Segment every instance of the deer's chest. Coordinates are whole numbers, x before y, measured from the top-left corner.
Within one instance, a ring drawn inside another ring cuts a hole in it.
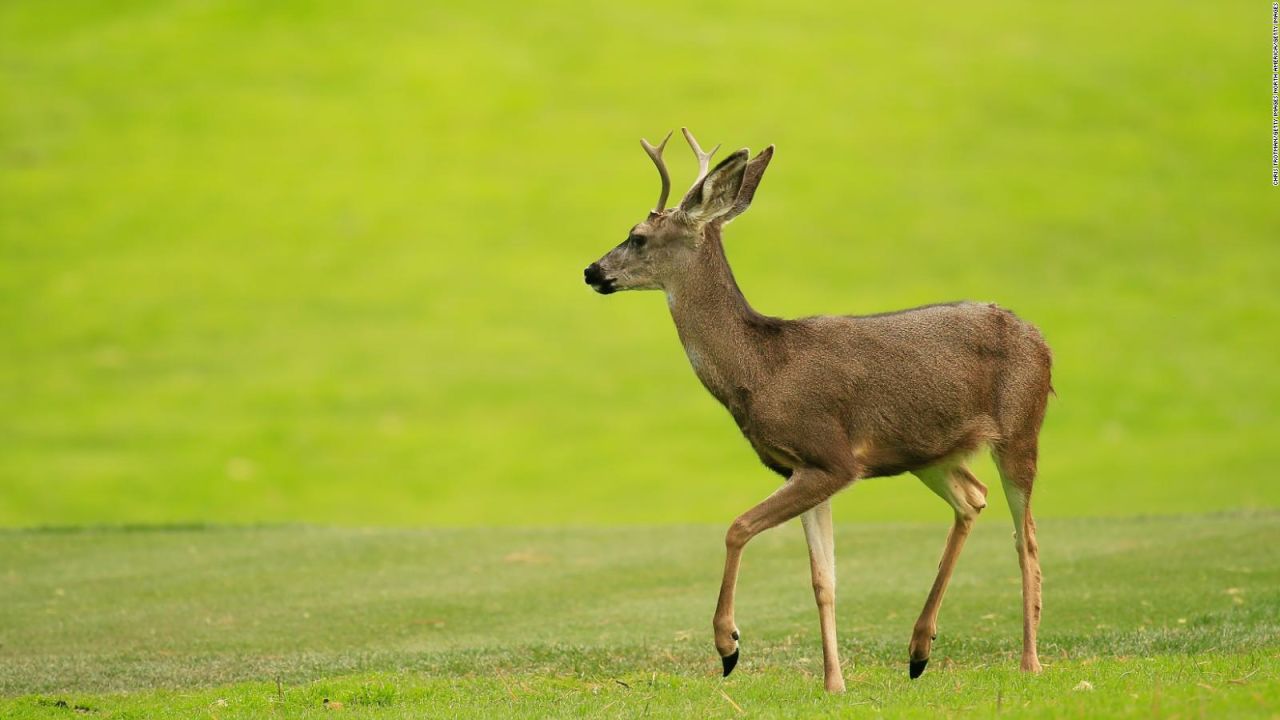
[[[802,452],[792,436],[795,430],[795,418],[788,413],[787,404],[766,375],[744,360],[748,355],[739,349],[710,352],[697,342],[686,339],[682,345],[692,368],[704,387],[729,411],[740,430],[766,466],[785,476],[790,475],[790,469],[802,465]],[[738,361],[731,363],[716,362],[726,356]]]
[[[709,353],[701,344],[691,341],[684,341],[683,346],[687,358],[696,376],[708,391],[737,416],[737,408],[741,406],[739,391],[742,385],[734,368],[715,361],[715,354]]]
[[[767,392],[757,392],[743,386],[739,386],[732,389],[722,401],[733,417],[740,430],[760,459],[767,467],[784,476],[790,476],[790,470],[803,464],[804,449],[793,436],[795,429],[795,423],[776,411]]]

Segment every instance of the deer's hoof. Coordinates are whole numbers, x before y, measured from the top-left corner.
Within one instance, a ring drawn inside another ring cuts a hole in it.
[[[739,659],[740,649],[735,649],[732,654],[722,657],[723,671],[723,677],[728,677],[735,667]]]
[[[909,676],[912,680],[916,679],[922,675],[928,663],[928,658],[918,660],[912,659],[909,663]]]

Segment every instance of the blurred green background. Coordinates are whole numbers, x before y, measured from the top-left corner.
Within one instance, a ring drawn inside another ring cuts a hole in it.
[[[94,2],[0,3],[0,524],[300,521],[341,524],[523,525],[727,521],[777,484],[689,369],[659,293],[598,297],[581,283],[581,269],[622,238],[653,202],[658,180],[636,141],[687,123],[705,144],[779,148],[752,210],[727,231],[727,249],[745,293],[768,314],[869,313],[958,298],[998,301],[1039,325],[1056,352],[1054,399],[1045,431],[1036,505],[1040,516],[1148,514],[1280,505],[1273,450],[1279,429],[1280,211],[1270,180],[1266,3],[908,4],[509,2]],[[949,512],[914,479],[871,480],[839,496],[837,519],[943,519]],[[678,193],[693,176],[692,156],[673,139],[670,162]],[[985,459],[978,473],[998,489]]]

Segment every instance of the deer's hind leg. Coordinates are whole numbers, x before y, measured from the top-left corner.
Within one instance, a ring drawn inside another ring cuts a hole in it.
[[[964,465],[943,465],[926,468],[913,472],[926,486],[950,505],[954,512],[954,524],[948,535],[935,580],[914,628],[909,648],[909,676],[914,680],[924,672],[937,631],[937,617],[946,588],[966,539],[977,516],[986,505],[987,488]]]
[[[1041,672],[1041,665],[1038,659],[1037,634],[1041,611],[1041,589],[1042,581],[1035,524],[1031,511],[1031,495],[1036,473],[1037,451],[1038,443],[1035,437],[999,443],[993,447],[993,455],[998,467],[1014,525],[1014,537],[1021,575],[1024,618],[1021,669],[1027,672]]]

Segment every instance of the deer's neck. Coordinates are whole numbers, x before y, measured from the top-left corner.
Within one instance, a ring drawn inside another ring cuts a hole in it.
[[[691,271],[665,288],[671,313],[684,349],[695,372],[707,389],[732,411],[745,390],[749,393],[763,379],[759,327],[764,318],[752,308],[738,287],[723,250],[718,228],[709,227],[698,250],[700,256]]]

